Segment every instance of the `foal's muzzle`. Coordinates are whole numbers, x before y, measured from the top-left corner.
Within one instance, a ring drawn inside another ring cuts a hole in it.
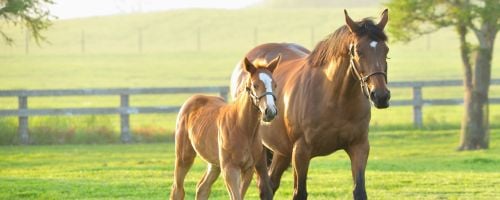
[[[262,112],[263,116],[262,118],[264,122],[269,122],[271,121],[276,117],[277,113],[277,108],[274,106],[270,107],[267,107],[263,113]]]

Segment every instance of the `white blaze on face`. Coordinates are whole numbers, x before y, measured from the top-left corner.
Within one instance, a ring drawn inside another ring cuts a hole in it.
[[[376,49],[378,42],[376,41],[371,41],[369,45],[371,46],[369,47],[372,47],[376,52]],[[379,67],[380,67],[380,64],[378,60],[377,59],[376,66]]]
[[[268,74],[264,73],[259,73],[259,79],[263,82],[265,86],[266,92],[270,92],[273,93],[272,80],[272,79]],[[273,96],[269,95],[266,95],[266,99],[267,105],[269,109],[272,109],[273,113],[276,113],[276,108]]]

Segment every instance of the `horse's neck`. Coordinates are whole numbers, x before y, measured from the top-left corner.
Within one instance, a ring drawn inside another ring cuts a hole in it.
[[[353,105],[355,101],[366,101],[362,96],[362,92],[358,80],[354,77],[349,68],[350,66],[350,61],[348,57],[343,57],[339,58],[335,58],[329,61],[326,66],[318,67],[314,75],[314,79],[322,80],[316,85],[311,86],[313,87],[317,87],[316,92],[320,93],[313,96],[316,97],[322,97],[320,104],[327,105],[331,107],[335,107],[344,109]]]
[[[327,97],[336,99],[344,97],[348,97],[357,96],[361,91],[357,79],[355,79],[353,75],[349,69],[350,65],[350,62],[348,58],[335,58],[328,62],[327,66],[323,66],[324,83],[321,85],[325,86],[324,91],[329,91],[331,94]]]
[[[255,130],[255,127],[257,127],[259,122],[260,122],[260,112],[255,106],[249,96],[248,92],[244,91],[236,100],[233,108],[234,116],[238,119],[235,119],[235,123],[242,128],[244,129],[241,130],[249,130],[248,133],[252,132],[251,134],[255,134],[251,131],[250,130]]]

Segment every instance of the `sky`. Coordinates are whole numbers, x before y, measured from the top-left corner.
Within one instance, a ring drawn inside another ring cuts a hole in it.
[[[176,9],[195,8],[213,8],[236,9],[245,7],[263,1],[261,0],[55,0],[55,4],[50,6],[51,13],[60,19],[79,18],[86,17],[118,14],[138,12],[144,12]]]

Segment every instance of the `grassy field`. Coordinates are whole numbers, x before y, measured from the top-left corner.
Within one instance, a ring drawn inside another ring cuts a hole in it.
[[[15,38],[16,44],[12,46],[0,45],[0,90],[21,89],[201,86],[228,85],[231,70],[247,51],[257,44],[267,42],[296,42],[309,48],[344,23],[342,9],[324,9],[295,9],[185,10],[56,21],[46,35],[51,44],[43,43],[39,48],[31,41],[26,55],[23,30],[12,27],[1,27]],[[373,110],[370,136],[372,147],[367,173],[367,189],[371,199],[496,199],[500,194],[500,145],[500,105],[492,105],[490,109],[491,135],[491,150],[456,153],[462,111],[462,106],[440,106],[424,107],[424,130],[412,129],[412,111],[410,107],[394,107],[384,110]],[[166,199],[171,184],[174,156],[173,143],[121,145],[112,144],[39,146],[0,146],[0,199]],[[462,72],[458,49],[458,41],[452,29],[446,29],[404,44],[390,42],[389,81],[460,79]],[[74,143],[108,143],[118,140],[118,116],[64,116],[60,117],[30,117],[30,130],[33,137],[45,144]],[[317,158],[312,161],[308,182],[311,199],[350,199],[352,186],[348,159],[345,153],[338,152],[331,156]],[[175,114],[162,115],[139,115],[131,117],[131,126],[137,141],[165,141],[170,137],[174,126]],[[96,107],[119,106],[119,97],[39,97],[29,99],[29,108]],[[190,95],[144,95],[131,97],[131,106],[180,105]],[[17,118],[0,118],[0,144],[16,143]],[[462,88],[424,88],[424,98],[461,98]],[[195,186],[206,166],[198,159],[186,182],[188,200],[193,198]],[[285,175],[276,199],[290,199],[294,180],[289,170]],[[355,19],[378,15],[382,8],[349,8],[351,16]],[[500,78],[500,43],[497,39],[492,71],[493,78]],[[225,189],[220,179],[212,190],[213,199],[228,199]],[[17,98],[0,98],[0,109],[17,109]],[[407,89],[392,89],[393,99],[410,99],[412,92]],[[500,86],[493,86],[489,94],[493,97],[500,97]],[[253,185],[248,194],[248,199],[257,199],[257,193]],[[138,51],[142,42],[142,52]],[[198,50],[198,32],[200,45]]]
[[[112,16],[57,21],[46,33],[49,43],[43,43],[39,47],[29,40],[29,52],[25,52],[25,36],[23,30],[13,27],[3,27],[6,32],[14,37],[16,43],[12,46],[0,45],[0,90],[18,89],[97,88],[120,87],[220,86],[228,84],[231,70],[247,51],[257,44],[268,42],[295,42],[311,48],[320,40],[344,23],[342,9],[327,9],[254,9],[232,10],[210,10],[200,9]],[[462,73],[458,51],[458,41],[452,29],[443,29],[442,31],[417,39],[408,44],[394,43],[390,40],[389,81],[460,79]],[[29,108],[100,107],[119,105],[119,97],[40,97],[29,99]],[[463,108],[459,106],[447,106],[443,107],[426,107],[424,111],[424,122],[429,126],[458,126]],[[411,127],[411,107],[399,107],[381,111],[374,111],[373,123],[374,127]],[[141,115],[132,117],[132,127],[137,130],[152,127],[170,133],[174,126],[175,113],[167,115]],[[180,105],[189,95],[145,95],[132,97],[131,106]],[[64,120],[44,117],[32,117],[31,130],[36,132],[39,126],[63,124],[67,127],[79,129],[94,116],[85,117],[64,117]],[[461,98],[462,88],[424,88],[424,98]],[[383,7],[357,8],[349,9],[352,18],[377,17]],[[17,123],[15,118],[1,119],[4,133],[15,134]],[[500,73],[500,56],[496,56],[500,50],[499,42],[497,42],[493,63],[492,76],[498,78]],[[392,99],[411,99],[411,89],[392,89]],[[17,109],[17,98],[0,98],[0,109]],[[118,131],[118,118],[114,116],[103,116],[110,130]],[[500,109],[493,105],[491,111],[492,123],[498,121]],[[493,86],[490,93],[492,97],[500,97],[500,86]],[[139,35],[141,35],[142,52],[139,52]],[[200,35],[200,49],[198,50],[198,31]],[[82,39],[84,44],[84,52],[82,52]]]
[[[174,158],[174,143],[162,144],[104,145],[17,146],[0,146],[0,199],[165,199],[169,194],[172,178]],[[456,137],[457,129],[446,131],[376,131],[371,133],[370,138],[372,148],[366,174],[368,196],[373,199],[498,199],[500,192],[500,147],[497,142],[492,142],[490,150],[466,152],[457,152],[453,150],[457,146]],[[338,152],[329,156],[316,158],[312,161],[308,181],[309,195],[310,199],[351,199],[352,184],[349,160],[345,152]],[[187,199],[193,199],[196,184],[207,166],[198,158],[186,179]],[[282,185],[277,194],[275,199],[291,199],[293,184],[293,178],[289,169],[283,177]],[[220,177],[212,190],[212,199],[225,199],[229,198]],[[259,198],[253,181],[246,199],[255,199]],[[491,135],[493,141],[500,141],[500,129],[493,129]]]

